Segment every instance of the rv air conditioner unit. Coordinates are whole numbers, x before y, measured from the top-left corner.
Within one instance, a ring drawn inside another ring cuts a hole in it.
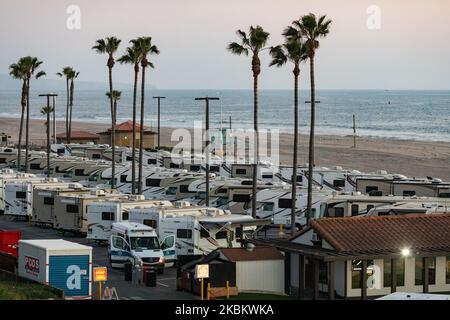
[[[206,210],[206,214],[210,216],[215,216],[217,211],[216,209],[211,208],[207,208]]]
[[[190,203],[187,201],[175,201],[174,204],[175,207],[178,208],[183,208],[190,207]]]
[[[103,196],[105,195],[105,191],[100,189],[96,189],[91,191],[91,195],[99,196]]]
[[[320,240],[320,238],[318,234],[317,233],[313,233],[312,236],[312,237],[311,241],[314,242],[319,242]]]
[[[49,178],[48,177],[47,182],[51,182],[52,183],[58,182],[58,179],[56,178]]]
[[[129,198],[131,200],[137,201],[141,201],[145,200],[145,196],[143,195],[130,195]]]

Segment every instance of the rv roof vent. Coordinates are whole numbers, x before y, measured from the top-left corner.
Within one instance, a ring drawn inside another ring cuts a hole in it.
[[[132,200],[137,201],[141,201],[145,200],[145,196],[143,195],[129,195],[129,199]]]
[[[438,178],[433,178],[432,181],[434,183],[441,183],[442,181],[442,179]]]
[[[355,191],[351,192],[351,195],[356,196],[362,195],[361,194],[361,192],[359,191]]]
[[[100,189],[93,189],[95,190],[91,190],[90,194],[92,195],[99,196],[103,196],[105,195],[105,191]]]
[[[72,189],[80,189],[83,187],[79,184],[75,183],[71,183],[67,186]]]
[[[255,247],[256,246],[252,243],[247,243],[245,249],[249,252],[253,252]]]
[[[49,178],[48,177],[47,182],[53,182],[51,183],[58,182],[58,179],[56,178],[51,178],[53,177]]]
[[[4,169],[3,168],[2,173],[7,174],[13,174],[14,171],[11,169]]]
[[[337,170],[343,170],[342,166],[335,166],[334,169]]]
[[[191,207],[190,202],[186,201],[175,201],[174,204],[175,207],[178,208],[182,208]]]
[[[388,174],[386,170],[378,170],[377,173],[381,175],[387,175]]]
[[[213,208],[207,208],[206,210],[206,214],[210,216],[215,216],[217,211],[217,209]]]

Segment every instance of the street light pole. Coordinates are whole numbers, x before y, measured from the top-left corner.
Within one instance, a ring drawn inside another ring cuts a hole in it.
[[[194,99],[197,100],[204,100],[205,102],[205,125],[206,139],[205,143],[206,157],[206,183],[205,187],[206,189],[205,200],[205,204],[208,208],[209,204],[209,175],[210,171],[209,164],[209,146],[210,142],[209,131],[209,101],[212,100],[220,100],[220,98],[216,97],[211,97],[205,96],[207,97],[199,97]]]
[[[158,101],[158,119],[157,123],[158,131],[158,150],[160,150],[160,103],[161,99],[165,99],[167,97],[161,96],[154,96],[153,99],[157,99]]]
[[[47,118],[47,133],[47,178],[50,178],[50,111],[49,113],[50,105],[50,97],[54,97],[53,98],[57,96],[57,94],[48,93],[50,94],[39,94],[39,96],[46,97],[47,99],[47,110],[46,114]]]
[[[53,96],[53,105],[52,103],[53,111],[53,143],[56,144],[56,111],[55,96]]]

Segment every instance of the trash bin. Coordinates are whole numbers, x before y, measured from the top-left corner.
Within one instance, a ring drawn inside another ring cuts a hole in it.
[[[132,280],[132,263],[128,262],[124,264],[124,275],[125,281],[131,282]]]
[[[157,274],[156,270],[152,269],[148,269],[144,272],[146,272],[146,277],[145,275],[146,281],[146,286],[151,287],[156,287]]]

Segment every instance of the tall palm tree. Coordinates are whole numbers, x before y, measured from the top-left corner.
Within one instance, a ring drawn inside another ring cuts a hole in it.
[[[45,115],[46,117],[46,127],[47,145],[47,177],[50,177],[50,115],[53,111],[53,107],[49,106],[44,106],[41,110],[41,114]]]
[[[69,111],[68,130],[68,134],[67,139],[68,143],[71,143],[71,139],[72,117],[73,101],[74,97],[74,79],[78,78],[79,72],[72,69],[70,73],[70,96]]]
[[[139,135],[140,139],[139,144],[139,162],[138,185],[138,193],[141,194],[142,192],[143,158],[144,128],[145,95],[145,78],[146,68],[149,67],[154,68],[154,65],[148,60],[147,56],[152,55],[156,55],[160,53],[158,48],[152,44],[152,37],[140,37],[130,41],[139,53],[141,57],[141,61],[140,61],[142,70],[141,87],[141,99],[140,122],[140,130]]]
[[[300,72],[300,63],[308,59],[307,48],[301,37],[298,37],[295,28],[287,27],[283,33],[285,37],[285,44],[277,46],[271,48],[270,52],[272,59],[270,66],[274,66],[281,67],[289,61],[293,63],[294,67],[293,71],[294,77],[294,139],[293,160],[292,189],[291,198],[292,196],[291,215],[291,234],[295,233],[296,201],[297,174],[298,154],[298,87]]]
[[[135,159],[136,155],[136,106],[137,95],[138,75],[140,70],[139,65],[141,61],[141,55],[136,45],[132,45],[126,49],[126,53],[118,59],[118,62],[124,64],[132,64],[134,68],[134,76],[133,95],[132,120],[133,124],[132,141],[132,194],[136,193],[136,186],[135,179],[136,181],[135,173],[136,163]]]
[[[22,142],[23,126],[25,110],[27,102],[27,83],[26,72],[23,57],[18,62],[9,66],[10,74],[13,78],[18,79],[22,81],[21,102],[21,116],[19,132],[18,145],[18,149],[17,166],[19,172],[21,169],[21,150]]]
[[[120,100],[121,96],[121,92],[116,90],[111,91],[113,92],[106,92],[106,95],[109,99],[113,101],[113,113],[112,120],[111,135],[111,139],[112,153],[114,153],[115,147],[115,129],[116,123],[117,105],[117,101]],[[112,165],[112,172],[115,172],[115,163],[113,160]],[[114,176],[113,174],[113,178],[114,180]]]
[[[66,115],[65,119],[66,129],[66,141],[68,141],[69,137],[69,118],[70,98],[70,88],[69,90],[70,79],[71,75],[74,71],[72,67],[67,66],[62,69],[62,72],[58,72],[57,75],[61,77],[65,77],[66,83]]]
[[[258,119],[258,77],[261,71],[261,64],[259,54],[262,50],[269,49],[265,47],[269,37],[269,33],[263,30],[261,26],[257,25],[256,27],[250,26],[248,34],[241,30],[237,30],[237,34],[240,40],[240,43],[234,42],[230,43],[227,48],[232,53],[238,55],[246,55],[247,57],[250,51],[252,55],[253,88],[254,104],[254,121],[255,143],[256,144],[253,168],[252,207],[252,216],[256,218],[256,203],[257,181],[257,177],[259,158],[259,142]]]
[[[306,39],[306,45],[308,49],[308,55],[310,63],[310,74],[311,96],[311,109],[310,130],[309,149],[308,182],[307,213],[307,221],[309,222],[312,217],[312,188],[313,178],[314,156],[314,141],[315,119],[315,68],[315,56],[316,52],[319,47],[319,39],[328,35],[332,21],[326,19],[326,15],[321,16],[317,19],[314,13],[309,14],[301,17],[299,20],[293,21],[292,26],[296,29],[299,36],[304,36]]]
[[[26,71],[26,81],[27,85],[26,92],[27,90],[26,99],[27,104],[26,111],[26,133],[25,142],[26,146],[25,155],[25,172],[28,172],[29,168],[28,167],[29,139],[29,122],[30,100],[29,102],[30,96],[30,82],[33,77],[38,79],[47,74],[43,71],[37,71],[43,62],[39,60],[39,59],[35,57],[28,56],[23,58],[24,68],[25,73]]]
[[[109,80],[110,106],[111,117],[112,123],[114,120],[114,114],[113,91],[112,70],[115,64],[114,57],[114,53],[118,50],[121,40],[113,36],[114,37],[108,37],[104,39],[100,39],[96,41],[96,44],[91,48],[100,54],[107,54],[108,58],[107,63]],[[112,167],[111,188],[114,189],[115,187],[115,150],[113,147],[112,152],[112,163],[113,163]]]

